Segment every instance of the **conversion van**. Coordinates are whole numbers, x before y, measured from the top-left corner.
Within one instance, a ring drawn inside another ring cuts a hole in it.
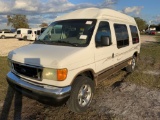
[[[28,29],[27,40],[36,40],[37,36],[38,33],[39,35],[39,31],[42,29],[40,28],[33,28],[29,30]]]
[[[70,110],[76,112],[82,112],[86,111],[92,100],[95,90],[95,88],[99,80],[105,80],[109,76],[125,67],[127,72],[133,72],[135,68],[138,56],[140,52],[140,38],[139,31],[136,24],[135,20],[131,17],[119,12],[108,9],[88,8],[86,9],[80,9],[57,18],[55,20],[42,34],[39,39],[32,44],[19,48],[10,52],[8,56],[9,65],[11,70],[7,75],[7,79],[9,84],[18,91],[29,95],[35,97],[36,95],[40,96],[53,98],[60,101],[60,100],[67,99],[67,104]]]
[[[27,38],[28,30],[29,30],[31,29],[23,28],[19,28],[18,30],[17,28],[17,33],[16,38],[20,40],[23,40],[21,39],[26,40]]]

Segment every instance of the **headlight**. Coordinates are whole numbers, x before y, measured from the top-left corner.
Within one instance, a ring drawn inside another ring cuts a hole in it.
[[[42,73],[43,79],[53,80],[57,81],[61,81],[65,80],[67,76],[67,71],[68,73],[67,69],[58,69],[44,68],[43,71],[43,75]]]

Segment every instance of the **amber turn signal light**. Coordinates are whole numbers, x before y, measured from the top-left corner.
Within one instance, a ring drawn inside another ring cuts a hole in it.
[[[68,70],[66,69],[58,69],[57,72],[57,79],[58,81],[62,81],[66,79],[67,77]]]

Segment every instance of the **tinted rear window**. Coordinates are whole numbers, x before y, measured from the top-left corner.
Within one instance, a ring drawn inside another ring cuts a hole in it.
[[[42,28],[41,31],[42,34],[46,29],[47,28]]]
[[[32,34],[32,31],[30,30],[28,30],[28,34]]]
[[[40,35],[41,33],[41,31],[39,29],[37,32],[37,35]]]
[[[137,27],[135,26],[130,25],[130,27],[132,38],[132,43],[134,44],[139,43],[139,37]]]
[[[17,34],[21,34],[21,31],[19,30],[18,29]]]

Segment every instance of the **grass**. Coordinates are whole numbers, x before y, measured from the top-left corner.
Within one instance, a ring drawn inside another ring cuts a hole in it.
[[[2,100],[3,101],[6,95],[7,90],[8,86],[8,84],[6,80],[6,75],[9,70],[9,69],[7,61],[7,57],[1,57],[0,55],[0,104]]]
[[[137,64],[137,68],[135,72],[128,76],[125,81],[129,81],[134,83],[148,87],[155,88],[159,88],[160,90],[160,79],[159,81],[160,75],[160,36],[155,36],[157,42],[155,42],[147,44],[141,46],[141,50],[140,57]]]

